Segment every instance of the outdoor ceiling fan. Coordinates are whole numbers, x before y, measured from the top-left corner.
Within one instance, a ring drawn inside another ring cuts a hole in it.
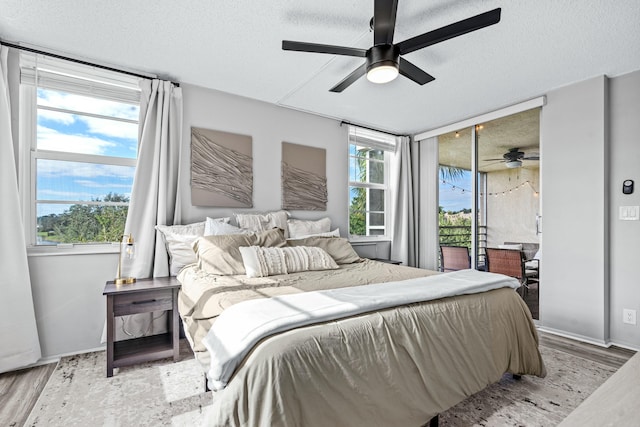
[[[281,49],[285,50],[342,55],[367,58],[365,62],[336,85],[329,90],[333,92],[341,92],[362,76],[366,74],[369,81],[376,83],[386,83],[392,81],[400,74],[421,85],[436,79],[401,56],[409,53],[500,22],[501,8],[495,9],[411,38],[398,43],[393,43],[398,0],[374,0],[374,15],[370,24],[374,33],[374,45],[368,49],[319,44],[295,41],[283,40]]]
[[[540,160],[539,154],[531,155],[526,155],[524,151],[520,151],[520,148],[511,148],[505,153],[501,159],[486,159],[483,161],[500,161],[504,162],[507,168],[517,168],[522,166],[522,160]]]

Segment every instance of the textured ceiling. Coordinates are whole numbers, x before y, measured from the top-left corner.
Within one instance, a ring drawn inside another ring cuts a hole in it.
[[[548,90],[599,75],[615,76],[640,69],[640,2],[636,0],[500,0],[473,1],[467,0],[399,0],[395,42],[411,37],[498,7],[502,7],[502,18],[499,24],[408,54],[406,58],[437,78],[422,87],[402,77],[386,85],[376,85],[363,78],[341,93],[331,93],[327,90],[360,65],[363,59],[280,50],[283,39],[368,48],[374,39],[368,25],[373,13],[373,0],[272,1],[116,0],[98,2],[83,0],[40,1],[36,0],[0,0],[0,38],[10,42],[18,42],[108,65],[157,74],[163,77],[403,134],[420,132],[545,94]]]

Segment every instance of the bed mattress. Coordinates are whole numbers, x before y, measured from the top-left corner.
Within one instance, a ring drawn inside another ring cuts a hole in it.
[[[247,356],[237,369],[226,388],[213,394],[213,405],[208,414],[208,426],[349,426],[422,425],[434,416],[498,380],[506,372],[544,376],[546,371],[538,349],[538,338],[528,308],[513,289],[503,288],[478,294],[457,296],[396,307],[295,329],[263,339]],[[240,301],[308,291],[391,281],[431,275],[437,272],[370,261],[340,266],[338,270],[311,272],[259,278],[208,275],[194,267],[186,267],[178,277],[182,284],[179,305],[188,338],[198,359],[206,370],[208,359],[202,340],[218,315],[226,308]]]

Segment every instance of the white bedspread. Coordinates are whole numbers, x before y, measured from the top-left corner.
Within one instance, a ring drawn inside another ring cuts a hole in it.
[[[299,327],[392,307],[458,295],[478,293],[505,287],[517,288],[521,285],[516,279],[499,274],[490,273],[473,270],[463,270],[431,276],[393,282],[309,292],[241,302],[226,309],[217,319],[203,341],[211,357],[211,366],[208,372],[209,386],[212,390],[223,390],[237,367],[255,344],[265,337]]]

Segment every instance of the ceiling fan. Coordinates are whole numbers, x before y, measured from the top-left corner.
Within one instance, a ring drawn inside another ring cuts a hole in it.
[[[524,151],[520,151],[520,148],[511,148],[505,153],[501,159],[486,159],[483,161],[503,161],[507,168],[517,168],[522,166],[522,160],[540,160],[539,154],[530,155],[526,155]]]
[[[386,83],[392,81],[400,74],[423,86],[435,78],[400,56],[500,22],[501,8],[497,8],[492,10],[408,39],[398,43],[393,43],[398,0],[374,0],[374,16],[370,22],[374,33],[374,44],[371,48],[366,49],[284,40],[281,48],[285,50],[342,55],[367,58],[365,62],[330,90],[332,92],[341,92],[366,73],[368,80],[377,83]]]

